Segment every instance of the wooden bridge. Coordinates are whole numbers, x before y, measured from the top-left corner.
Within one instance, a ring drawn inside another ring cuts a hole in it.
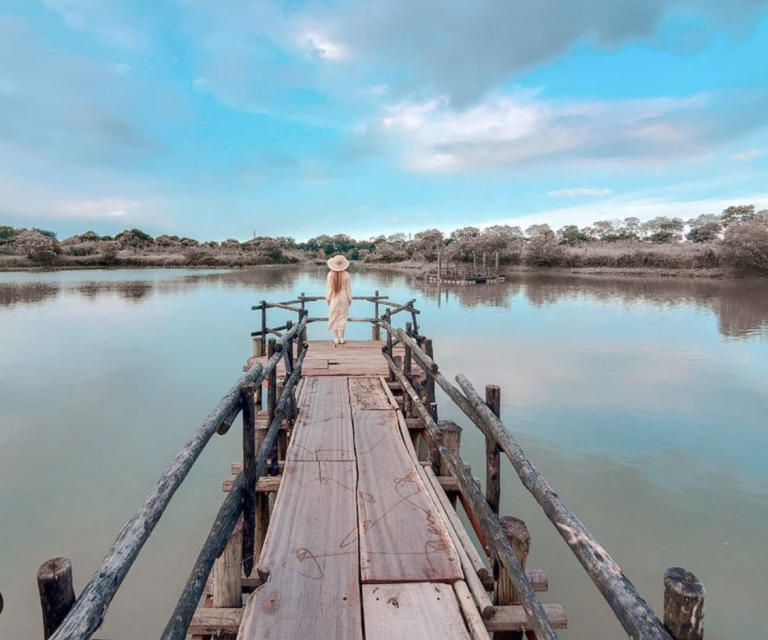
[[[245,374],[206,419],[166,471],[137,514],[124,527],[102,565],[78,598],[74,597],[69,561],[59,558],[46,562],[38,572],[46,639],[88,639],[97,630],[116,591],[176,489],[213,433],[226,434],[242,412],[243,459],[234,463],[222,486],[227,495],[161,639],[222,637],[241,640],[268,638],[461,638],[554,638],[568,623],[561,605],[541,602],[538,594],[548,590],[545,572],[526,567],[530,538],[526,525],[515,517],[499,516],[501,456],[505,455],[598,587],[630,638],[661,640],[702,639],[703,589],[693,575],[677,567],[666,572],[664,622],[650,609],[620,569],[527,458],[500,420],[500,388],[488,385],[482,399],[467,379],[457,375],[458,388],[445,378],[436,364],[431,340],[420,333],[414,300],[398,305],[377,293],[355,299],[373,306],[373,317],[351,319],[372,324],[372,339],[336,345],[328,341],[306,341],[307,325],[328,319],[310,316],[308,307],[324,298],[301,294],[296,300],[255,305],[261,313],[261,329],[253,333],[254,350],[245,367]],[[438,386],[487,437],[484,489],[460,458],[461,426],[439,419],[435,392]],[[271,308],[297,313],[297,321],[270,328],[267,313]]]

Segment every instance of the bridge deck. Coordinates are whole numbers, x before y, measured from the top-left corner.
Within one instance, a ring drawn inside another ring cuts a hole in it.
[[[294,427],[267,535],[257,566],[263,584],[249,597],[237,637],[243,640],[262,638],[470,638],[451,583],[464,579],[459,557],[446,527],[446,514],[426,489],[403,417],[383,377],[387,373],[380,342],[349,342],[335,349],[332,343],[312,342],[304,366],[305,379],[299,400],[299,414]]]

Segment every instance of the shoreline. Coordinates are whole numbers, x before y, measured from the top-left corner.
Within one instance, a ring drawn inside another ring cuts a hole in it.
[[[702,279],[711,280],[731,280],[760,279],[768,277],[768,273],[740,273],[722,268],[704,269],[668,269],[645,267],[626,268],[608,267],[535,267],[519,265],[509,265],[500,268],[500,273],[508,277],[519,276],[572,276],[597,278],[602,277],[674,278]],[[380,270],[391,270],[415,274],[421,272],[426,266],[435,266],[436,262],[420,264],[410,262],[385,264],[381,263],[362,263],[358,266]]]

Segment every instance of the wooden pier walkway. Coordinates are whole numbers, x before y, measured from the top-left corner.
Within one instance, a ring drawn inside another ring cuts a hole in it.
[[[46,640],[89,640],[100,626],[113,597],[174,494],[213,435],[226,435],[241,414],[243,454],[222,484],[226,496],[160,640],[258,640],[361,639],[555,640],[568,621],[563,607],[538,599],[549,588],[545,572],[526,567],[531,540],[524,521],[500,514],[501,460],[504,456],[587,572],[629,637],[640,640],[703,640],[704,590],[694,575],[677,566],[664,575],[664,622],[657,617],[619,567],[526,456],[500,418],[500,387],[487,385],[484,400],[462,374],[456,376],[460,390],[442,374],[434,358],[432,341],[420,333],[414,299],[399,305],[376,293],[354,299],[373,305],[373,316],[349,320],[371,324],[371,340],[334,343],[307,340],[307,325],[328,319],[310,316],[307,305],[324,299],[302,294],[295,300],[253,306],[261,313],[261,330],[252,332],[254,350],[242,377],[206,418],[170,464],[133,518],[124,526],[95,575],[75,599],[70,561],[60,557],[45,562],[38,573]],[[486,444],[484,487],[460,457],[461,426],[438,418],[437,386],[483,434]],[[269,327],[267,309],[298,313],[298,321]],[[410,318],[401,329],[394,324],[393,315]]]

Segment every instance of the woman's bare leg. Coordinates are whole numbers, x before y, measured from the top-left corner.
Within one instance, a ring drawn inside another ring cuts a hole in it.
[[[340,342],[341,344],[345,344],[345,329],[341,329],[340,331],[339,329],[339,334]]]

